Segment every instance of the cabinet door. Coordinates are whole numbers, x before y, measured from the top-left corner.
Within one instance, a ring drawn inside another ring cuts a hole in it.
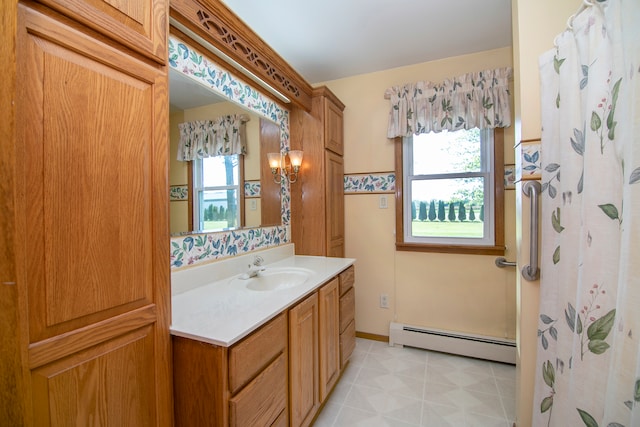
[[[355,332],[355,322],[356,321],[352,320],[345,329],[340,336],[340,342],[341,364],[343,368],[353,352],[355,348],[356,341]]]
[[[324,401],[339,378],[340,370],[340,335],[339,325],[340,321],[339,316],[340,312],[339,283],[338,277],[322,287],[318,292],[319,300],[319,352],[320,374],[320,400]]]
[[[289,315],[290,326],[289,331],[289,346],[290,404],[291,413],[290,420],[292,426],[309,426],[319,406],[318,367],[318,294],[316,292],[290,310]]]
[[[228,381],[227,368],[228,348],[178,336],[172,336],[173,359],[173,378],[175,427],[205,426],[210,427],[228,427],[229,423],[228,416]]]
[[[326,173],[325,177],[326,219],[326,255],[330,257],[344,257],[344,166],[342,157],[330,151],[325,151],[325,155]]]
[[[43,3],[134,50],[163,64],[168,54],[166,41],[168,28],[169,1],[165,0],[131,0],[127,1],[115,0],[38,0]]]
[[[342,110],[329,100],[325,98],[324,101],[324,114],[325,120],[324,124],[325,140],[325,148],[330,150],[342,156],[344,151],[343,136],[344,132],[343,125],[343,114]]]
[[[18,244],[18,279],[25,305],[25,331],[29,338],[28,359],[34,390],[34,408],[42,425],[161,425],[171,419],[171,390],[169,316],[170,302],[167,199],[167,86],[165,69],[136,59],[36,10],[19,4],[16,70],[21,79],[16,104],[16,156],[20,161],[16,172],[16,213],[18,234],[23,237]],[[68,414],[58,424],[57,412]],[[137,414],[145,414],[143,424]]]

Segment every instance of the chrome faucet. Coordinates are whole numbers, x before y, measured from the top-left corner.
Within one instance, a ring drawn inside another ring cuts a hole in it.
[[[249,264],[246,273],[245,273],[239,277],[243,279],[247,279],[252,278],[257,276],[259,272],[263,271],[267,268],[262,265],[264,260],[260,255],[255,255],[252,264]]]

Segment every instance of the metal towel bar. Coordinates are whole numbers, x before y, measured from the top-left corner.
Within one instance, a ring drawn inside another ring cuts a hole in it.
[[[522,190],[525,195],[531,198],[530,231],[530,265],[525,265],[522,269],[522,277],[528,281],[533,281],[538,280],[540,273],[538,265],[538,229],[539,225],[538,206],[539,196],[542,188],[540,182],[536,181],[528,181],[522,186]]]
[[[514,267],[518,264],[515,262],[507,261],[505,257],[500,257],[495,259],[495,265],[500,268],[510,267]]]

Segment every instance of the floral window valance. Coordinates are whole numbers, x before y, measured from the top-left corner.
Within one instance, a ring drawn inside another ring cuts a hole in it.
[[[510,67],[467,74],[450,79],[438,84],[426,81],[392,87],[385,92],[385,97],[391,99],[391,108],[389,116],[388,138],[402,137],[417,134],[461,129],[507,127],[511,125],[511,116],[508,84],[512,71]]]
[[[243,155],[247,153],[245,130],[244,122],[248,121],[248,116],[239,114],[234,114],[218,117],[211,120],[204,120],[188,122],[179,124],[180,136],[177,160],[186,161],[209,157],[241,154]]]

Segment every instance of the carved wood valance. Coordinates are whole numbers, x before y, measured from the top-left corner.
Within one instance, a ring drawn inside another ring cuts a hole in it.
[[[171,0],[170,4],[171,8],[170,14],[171,18],[206,41],[225,55],[264,81],[291,100],[292,103],[308,111],[311,109],[312,88],[310,84],[229,9],[219,1],[213,0]]]

